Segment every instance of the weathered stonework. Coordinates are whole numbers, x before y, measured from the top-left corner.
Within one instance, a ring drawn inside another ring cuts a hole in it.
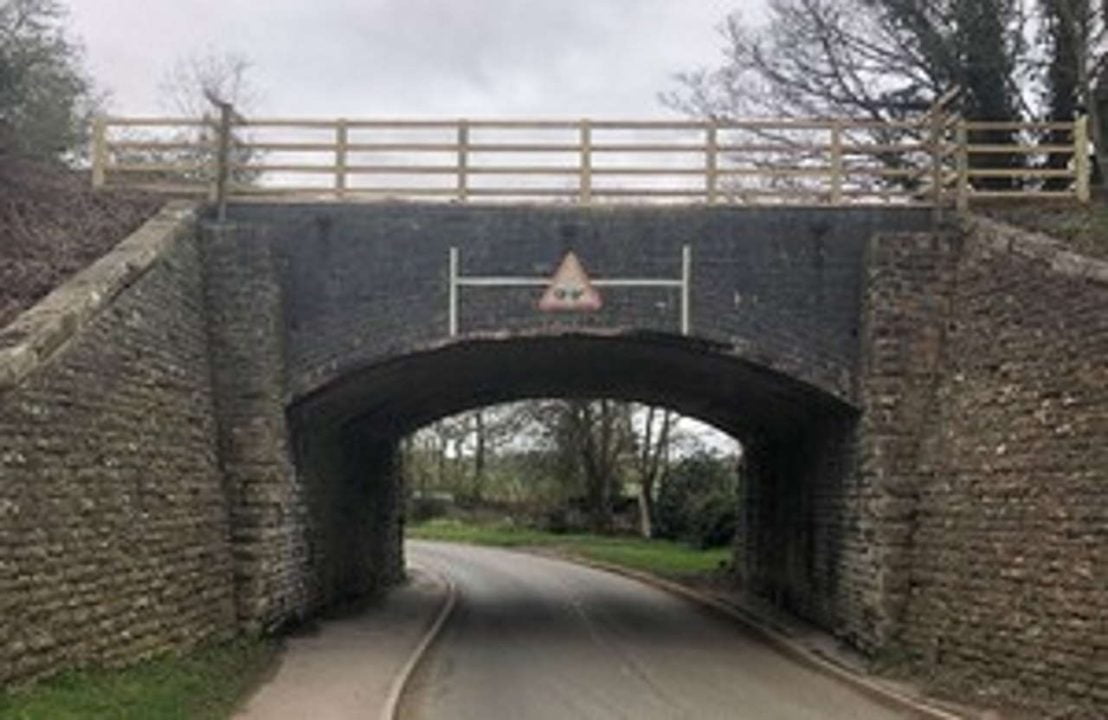
[[[742,589],[837,633],[855,645],[864,647],[874,633],[874,620],[867,606],[857,599],[873,589],[874,561],[868,554],[871,544],[858,537],[856,519],[861,503],[852,476],[855,415],[821,414],[814,409],[809,424],[791,433],[749,438],[743,442],[745,466],[741,484],[740,519],[736,540],[736,568]]]
[[[857,645],[872,652],[892,646],[903,626],[904,610],[910,589],[911,551],[919,494],[928,477],[925,443],[937,411],[935,389],[944,371],[946,325],[952,306],[951,293],[962,243],[955,233],[877,235],[871,240],[867,263],[866,299],[862,333],[863,343],[858,391],[863,410],[857,432],[856,468],[853,483],[852,544],[861,562],[853,569],[866,575],[853,584],[859,591],[855,598],[868,622],[864,627],[844,628]]]
[[[1108,702],[1108,263],[1074,256],[1052,241],[987,221],[975,221],[966,226],[966,245],[955,275],[943,367],[925,451],[926,484],[921,486],[911,558],[911,589],[903,622],[905,644],[947,684],[966,686],[985,696],[1024,698],[1054,708],[1071,705],[1086,718],[1100,717]]]
[[[285,387],[284,328],[282,324],[282,289],[277,278],[271,245],[261,232],[212,225],[201,231],[206,261],[208,318],[219,436],[218,452],[231,512],[231,540],[235,561],[235,577],[238,618],[244,627],[254,630],[270,628],[308,613],[315,604],[306,538],[307,506],[289,455],[284,403]]]
[[[308,551],[307,575],[312,591],[307,610],[361,603],[404,577],[400,473],[395,465],[398,455],[396,441],[372,436],[355,428],[342,428],[312,422],[293,425],[297,480],[303,493],[308,516],[306,540]]]
[[[200,250],[193,231],[194,216],[187,208],[170,207],[104,258],[0,333],[7,386],[0,389],[0,684],[35,677],[64,666],[123,662],[235,632],[227,508],[217,464]],[[10,358],[20,359],[15,373]]]
[[[860,479],[869,488],[866,519],[884,589],[874,606],[885,624],[874,645],[911,658],[916,669],[940,687],[1001,702],[1027,703],[1046,711],[1093,719],[1108,702],[1108,365],[1108,263],[1075,256],[1051,240],[983,219],[972,219],[946,237],[896,236],[878,238],[870,260],[865,365],[862,380],[863,417],[860,435]]]

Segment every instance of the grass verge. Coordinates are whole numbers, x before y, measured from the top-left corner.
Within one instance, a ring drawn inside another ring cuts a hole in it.
[[[1108,198],[1102,198],[1084,206],[1071,203],[1025,203],[1014,205],[1004,203],[980,208],[980,213],[1037,232],[1049,235],[1063,242],[1075,252],[1108,261]]]
[[[242,697],[260,681],[276,659],[279,642],[267,639],[241,640],[203,647],[181,657],[162,657],[119,670],[99,669],[69,672],[27,688],[0,694],[0,720],[222,720],[229,717]]]
[[[730,548],[697,549],[684,544],[665,540],[649,540],[631,537],[614,537],[589,534],[558,534],[503,524],[481,525],[463,522],[455,519],[437,519],[408,526],[408,538],[438,540],[503,547],[541,547],[564,554],[607,563],[677,579],[684,579],[716,573],[731,560]]]

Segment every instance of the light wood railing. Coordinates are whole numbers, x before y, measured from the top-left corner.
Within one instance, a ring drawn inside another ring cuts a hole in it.
[[[1088,128],[1084,118],[1070,123],[994,123],[966,121],[939,105],[920,119],[890,122],[853,119],[799,119],[722,121],[245,119],[226,112],[221,119],[100,117],[94,126],[93,182],[96,187],[127,185],[156,191],[237,198],[287,196],[309,199],[438,199],[454,201],[671,202],[844,205],[876,203],[967,206],[976,199],[1015,197],[1089,199]]]

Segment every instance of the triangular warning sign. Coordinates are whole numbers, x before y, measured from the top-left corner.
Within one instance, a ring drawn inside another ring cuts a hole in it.
[[[538,304],[541,311],[598,311],[602,305],[601,297],[592,285],[586,272],[575,254],[571,251],[567,253]]]

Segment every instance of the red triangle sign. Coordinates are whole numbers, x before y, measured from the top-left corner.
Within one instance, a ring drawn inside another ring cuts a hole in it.
[[[567,253],[538,304],[539,309],[548,312],[596,311],[602,307],[601,297],[592,285],[588,276],[576,255],[572,251]]]

